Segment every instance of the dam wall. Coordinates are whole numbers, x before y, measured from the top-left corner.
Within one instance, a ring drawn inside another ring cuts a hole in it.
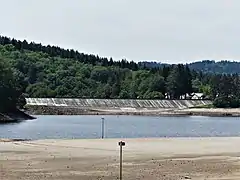
[[[75,99],[55,98],[26,98],[27,105],[30,106],[41,106],[62,107],[80,108],[93,109],[120,109],[125,108],[144,109],[162,109],[160,108],[169,109],[182,109],[211,104],[212,102],[208,100],[147,100],[127,99],[129,100],[123,99]]]

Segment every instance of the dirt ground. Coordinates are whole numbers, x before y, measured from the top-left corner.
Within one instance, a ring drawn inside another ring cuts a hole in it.
[[[79,108],[52,106],[27,106],[25,111],[29,114],[34,115],[130,115],[153,116],[202,116],[223,117],[227,116],[229,117],[231,116],[236,117],[240,117],[240,108],[233,109],[221,108],[188,108],[184,109],[172,108],[138,108]]]
[[[240,138],[173,138],[171,139],[125,139],[126,145],[123,149],[123,179],[130,180],[177,180],[182,179],[205,180],[240,180]],[[0,142],[0,179],[3,180],[111,180],[118,179],[119,175],[119,152],[118,139],[90,140],[48,140],[30,141]]]

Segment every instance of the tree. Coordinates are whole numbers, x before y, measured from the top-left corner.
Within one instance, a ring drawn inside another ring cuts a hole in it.
[[[130,94],[125,90],[122,90],[119,95],[119,98],[124,99],[129,99],[130,98]]]
[[[164,99],[164,95],[160,92],[154,91],[150,92],[152,91],[148,91],[144,94],[143,98],[146,99]]]
[[[167,78],[167,91],[170,96],[171,99],[179,99],[181,94],[180,91],[180,77],[178,69],[175,67],[170,73],[168,77]]]
[[[192,81],[192,75],[190,70],[188,66],[186,66],[184,70],[184,74],[182,78],[184,81],[184,86],[183,84],[184,88],[184,94],[191,94],[193,92]]]
[[[192,81],[192,86],[193,92],[197,93],[201,91],[202,90],[200,90],[202,85],[201,81],[197,78]]]
[[[159,75],[156,75],[152,77],[149,81],[150,85],[149,90],[153,92],[155,91],[156,92],[160,92],[161,94],[165,94],[166,92],[166,85],[165,81],[163,77]]]
[[[15,76],[20,74],[15,73],[11,70],[10,65],[4,59],[0,58],[0,100],[1,102],[0,107],[0,111],[5,111],[14,110],[18,105],[22,105],[21,99],[21,95],[22,97],[24,87],[22,87],[23,83],[21,81],[17,81],[21,79],[21,76]]]

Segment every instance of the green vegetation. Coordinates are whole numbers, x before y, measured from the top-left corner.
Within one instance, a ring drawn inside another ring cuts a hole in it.
[[[46,53],[29,51],[30,50],[19,50],[11,45],[0,46],[0,56],[4,57],[10,63],[12,68],[17,70],[19,75],[24,79],[26,84],[27,84],[25,92],[28,97],[48,97],[95,98],[122,98],[127,99],[131,98],[150,99],[164,99],[167,92],[169,92],[169,98],[180,98],[181,95],[192,92],[191,85],[191,74],[189,68],[182,65],[170,68],[165,68],[155,71],[150,71],[145,69],[133,70],[127,68],[123,68],[115,66],[107,66],[87,64],[74,59],[69,59],[58,57],[52,57]],[[180,78],[184,76],[187,78]]]
[[[240,62],[234,61],[228,61],[224,60],[216,62],[217,61],[211,60],[202,60],[204,61],[200,61],[187,64],[191,70],[200,71],[204,73],[223,74],[233,74],[240,73]],[[169,64],[165,64],[154,62],[141,62],[140,65],[143,66],[150,68],[161,68],[164,66],[172,66]]]
[[[9,65],[7,61],[6,61],[0,57],[0,104],[0,112],[11,111],[15,110],[17,106],[18,107],[22,107],[25,103],[25,100],[22,95],[25,89],[25,87],[23,83],[24,82],[22,78],[23,78],[18,72],[17,70],[12,70]]]
[[[168,65],[160,67],[149,68],[142,64],[137,64],[133,62],[128,62],[125,60],[117,61],[92,55],[83,54],[73,50],[66,50],[53,46],[44,46],[40,44],[17,41],[17,40],[4,37],[0,37],[0,65],[1,71],[0,76],[1,84],[1,89],[0,99],[4,107],[8,107],[20,106],[24,103],[22,96],[33,97],[43,98],[47,97],[84,98],[112,98],[133,99],[137,98],[142,99],[180,99],[191,98],[192,93],[203,93],[204,98],[213,99],[215,107],[240,107],[240,84],[238,74],[229,75],[208,73],[199,71],[191,70],[188,65]]]

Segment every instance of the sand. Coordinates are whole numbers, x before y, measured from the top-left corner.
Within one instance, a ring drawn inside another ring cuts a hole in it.
[[[130,180],[175,180],[182,179],[205,180],[240,180],[240,138],[183,138],[157,139],[124,139],[126,145],[123,149],[123,179]],[[28,141],[14,141],[2,140],[0,143],[0,179],[3,180],[59,180],[111,180],[118,179],[119,173],[119,148],[118,143],[119,139],[92,140],[86,139],[84,140],[50,140]]]
[[[103,108],[104,109],[98,108],[93,108],[95,109],[89,108],[86,109],[82,108],[60,107],[42,106],[27,106],[27,112],[32,115],[131,115],[152,116],[206,116],[216,116],[214,117],[229,116],[240,117],[240,108],[233,109],[213,108],[197,108],[177,109],[159,108],[161,109],[155,108],[151,109],[141,108],[107,108],[109,109]]]

